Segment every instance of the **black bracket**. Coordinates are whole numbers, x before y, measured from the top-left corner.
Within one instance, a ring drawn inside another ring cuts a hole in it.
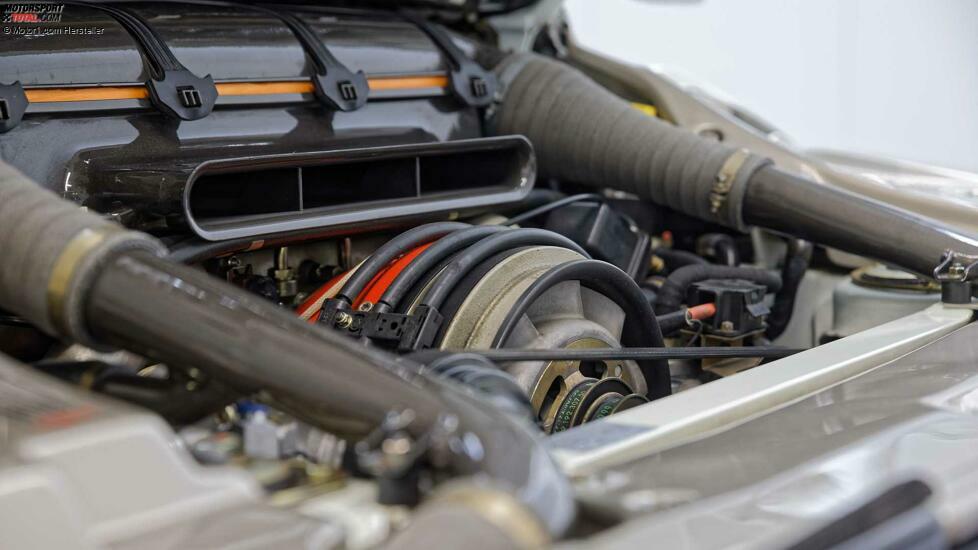
[[[947,304],[964,305],[971,304],[973,291],[972,284],[978,276],[978,255],[965,254],[948,249],[944,253],[939,264],[934,270],[933,275],[941,285],[942,293],[942,302]]]
[[[312,76],[317,98],[328,106],[341,111],[351,111],[359,109],[366,103],[369,92],[369,84],[363,71],[353,72],[339,61],[329,50],[322,41],[304,21],[290,13],[254,6],[251,6],[278,18],[287,25],[299,41],[316,68],[316,74]]]
[[[454,95],[469,106],[478,107],[486,107],[490,105],[498,87],[498,81],[493,73],[486,70],[472,59],[468,58],[465,54],[452,40],[443,28],[407,11],[400,11],[402,17],[411,22],[428,35],[445,56],[451,67],[450,74],[451,90]]]
[[[343,331],[354,337],[366,337],[379,344],[394,348],[402,352],[422,350],[432,347],[444,318],[436,309],[423,305],[418,307],[410,314],[342,309],[341,301],[333,299],[324,304],[319,322],[335,329]]]
[[[22,85],[19,81],[10,84],[0,84],[0,134],[9,131],[20,123],[28,105],[28,101]]]
[[[165,42],[147,23],[131,11],[118,7],[101,3],[74,1],[66,3],[89,7],[107,13],[119,22],[139,45],[147,62],[152,77],[146,83],[152,103],[161,111],[170,116],[184,120],[198,120],[210,114],[217,99],[218,93],[211,76],[198,77],[185,68],[174,55]]]

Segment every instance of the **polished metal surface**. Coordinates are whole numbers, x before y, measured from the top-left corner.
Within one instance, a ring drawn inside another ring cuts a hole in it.
[[[978,324],[969,324],[908,354],[779,409],[693,441],[595,472],[577,485],[584,500],[608,515],[642,518],[591,542],[618,545],[637,538],[675,541],[675,548],[759,547],[781,546],[836,518],[884,489],[907,479],[920,479],[934,491],[927,505],[952,543],[972,538],[978,530],[972,518],[978,509],[978,372],[974,358],[978,355]],[[644,514],[671,510],[658,516]]]
[[[949,309],[937,304],[921,312],[777,361],[658,400],[551,439],[555,455],[565,470],[573,476],[585,475],[660,451],[767,412],[860,374],[912,351],[968,323],[971,318],[970,311]],[[618,430],[619,436],[609,441],[599,432]]]

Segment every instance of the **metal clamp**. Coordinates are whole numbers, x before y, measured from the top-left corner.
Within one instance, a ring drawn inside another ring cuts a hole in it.
[[[412,13],[405,11],[400,11],[401,16],[412,23],[429,36],[446,57],[451,67],[450,73],[451,91],[461,101],[472,107],[485,107],[489,106],[499,86],[495,75],[486,70],[460,50],[445,31],[440,27]]]
[[[736,175],[750,156],[750,153],[745,149],[738,149],[726,159],[717,175],[709,196],[710,206],[710,212],[715,215],[719,213],[727,199],[728,195],[732,188]]]
[[[978,308],[978,303],[973,302],[972,298],[973,292],[972,282],[978,277],[978,255],[966,254],[947,249],[943,254],[940,262],[933,272],[934,278],[941,284],[942,302],[948,305],[962,307]]]

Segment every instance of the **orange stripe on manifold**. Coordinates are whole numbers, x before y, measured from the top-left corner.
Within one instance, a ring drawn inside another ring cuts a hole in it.
[[[42,103],[142,99],[149,99],[148,89],[140,85],[126,85],[122,86],[107,86],[31,88],[24,90],[29,103]],[[313,82],[306,80],[290,81],[240,82],[215,83],[219,96],[250,96],[292,94],[310,94],[314,92]],[[377,91],[422,90],[436,88],[446,88],[449,84],[448,77],[443,75],[380,77],[367,79],[370,89]]]
[[[25,89],[25,95],[30,103],[68,102],[135,99],[147,99],[149,95],[147,89],[143,86],[132,85],[134,86],[104,86],[57,88],[43,88]]]
[[[216,87],[220,96],[245,96],[291,94],[307,94],[315,92],[313,82],[306,80],[301,81],[248,82],[236,82],[216,83]]]
[[[448,77],[443,75],[437,75],[433,76],[422,76],[388,77],[367,79],[371,90],[403,90],[437,88],[444,88],[448,87],[449,83]]]

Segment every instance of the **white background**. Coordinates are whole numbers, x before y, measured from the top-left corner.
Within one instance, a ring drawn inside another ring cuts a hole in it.
[[[698,2],[675,0],[567,0],[566,7],[572,30],[584,45],[627,61],[675,69],[718,88],[807,147],[830,148],[883,155],[978,171],[978,0],[705,0]]]

